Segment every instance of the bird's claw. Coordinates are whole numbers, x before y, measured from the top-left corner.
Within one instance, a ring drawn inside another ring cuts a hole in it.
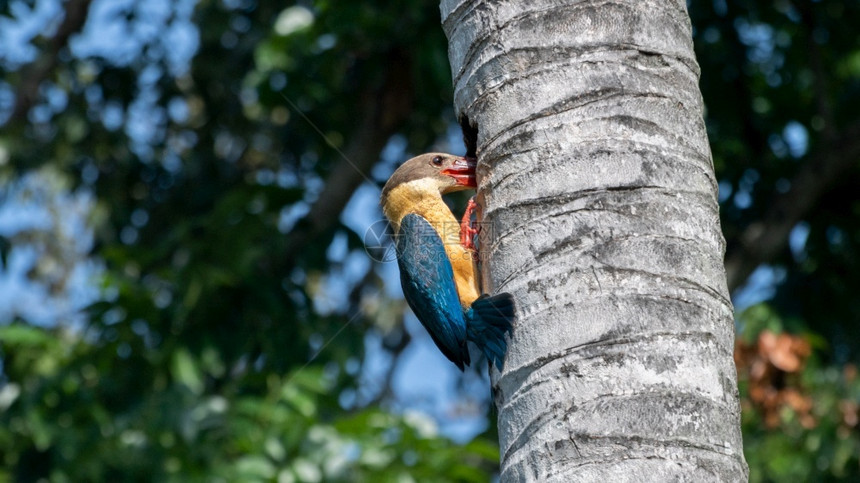
[[[474,242],[474,236],[478,234],[479,229],[475,227],[476,223],[472,221],[472,216],[477,208],[477,204],[474,199],[474,197],[469,199],[465,212],[461,221],[460,230],[460,242],[463,247],[469,250],[476,250]]]

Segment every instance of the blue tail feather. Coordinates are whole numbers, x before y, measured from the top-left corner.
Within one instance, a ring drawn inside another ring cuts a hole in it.
[[[511,331],[513,321],[515,317],[515,303],[512,295],[507,292],[493,296],[483,295],[473,302],[466,314],[467,330],[467,338],[475,343],[492,363],[501,371],[507,346],[505,334]]]

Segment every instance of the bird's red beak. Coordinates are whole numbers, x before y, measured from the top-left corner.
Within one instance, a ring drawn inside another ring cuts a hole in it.
[[[441,173],[456,180],[457,184],[471,188],[476,188],[476,171],[477,162],[476,158],[465,157],[463,158],[459,158],[448,168],[441,170]]]

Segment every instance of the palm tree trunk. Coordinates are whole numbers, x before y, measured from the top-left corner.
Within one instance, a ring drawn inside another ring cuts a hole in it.
[[[733,313],[723,265],[724,243],[718,218],[717,185],[702,115],[703,107],[686,3],[633,0],[504,2],[450,0],[442,1],[443,26],[448,37],[457,112],[466,128],[467,144],[477,148],[479,159],[479,203],[483,209],[482,256],[484,291],[513,293],[519,305],[518,319],[502,373],[493,375],[499,417],[502,481],[741,481],[748,476],[743,456],[733,349]]]

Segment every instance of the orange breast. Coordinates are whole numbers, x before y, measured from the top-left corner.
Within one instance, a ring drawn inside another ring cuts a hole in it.
[[[458,240],[458,246],[450,248],[446,245],[446,251],[452,264],[455,282],[460,300],[462,306],[466,309],[479,297],[479,293],[475,271],[475,266],[471,252],[460,245]]]

